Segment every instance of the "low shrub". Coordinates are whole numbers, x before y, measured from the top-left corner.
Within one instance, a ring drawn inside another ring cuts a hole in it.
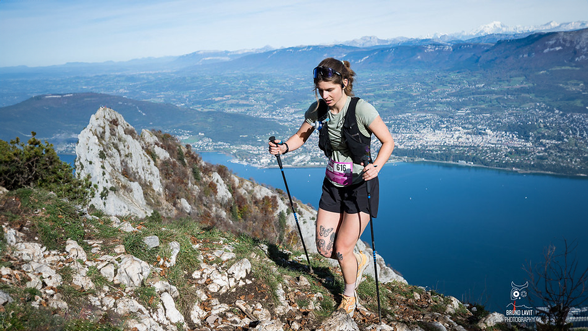
[[[17,138],[8,142],[0,140],[0,185],[9,190],[30,186],[37,186],[54,192],[58,197],[67,199],[77,204],[84,204],[88,202],[94,193],[89,177],[83,178],[78,178],[74,175],[72,167],[67,163],[60,160],[52,145],[46,141],[44,143],[35,138],[36,133],[32,131],[32,136],[26,144],[22,142]]]

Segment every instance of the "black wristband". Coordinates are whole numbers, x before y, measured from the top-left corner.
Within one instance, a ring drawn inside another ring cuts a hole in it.
[[[289,152],[289,148],[288,144],[284,142],[283,144],[285,145],[287,149],[286,150],[283,154],[285,154]]]

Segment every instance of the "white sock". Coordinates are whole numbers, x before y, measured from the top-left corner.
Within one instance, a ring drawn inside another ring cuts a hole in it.
[[[353,284],[345,284],[345,288],[343,294],[349,297],[353,297],[354,296],[355,288],[355,283],[351,283]]]

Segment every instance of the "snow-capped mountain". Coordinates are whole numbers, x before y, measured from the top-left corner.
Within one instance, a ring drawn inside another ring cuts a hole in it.
[[[518,34],[525,33],[548,32],[568,31],[586,28],[588,27],[588,22],[586,21],[569,22],[560,24],[554,21],[549,22],[545,24],[536,26],[527,26],[527,27],[518,25],[513,28],[498,21],[495,21],[468,32],[463,32],[446,35],[453,38],[461,40],[493,34]]]
[[[433,41],[442,43],[454,41],[460,41],[492,35],[497,35],[497,37],[490,40],[511,39],[514,37],[521,38],[536,32],[554,32],[578,30],[588,28],[588,21],[583,21],[569,22],[560,24],[556,22],[552,21],[542,25],[534,26],[519,26],[511,27],[500,22],[495,21],[468,32],[464,31],[450,34],[444,33],[437,33],[419,38],[411,38],[399,37],[388,39],[381,39],[375,36],[368,36],[344,42],[338,43],[349,46],[360,47],[369,47],[387,45],[414,44],[421,44]]]

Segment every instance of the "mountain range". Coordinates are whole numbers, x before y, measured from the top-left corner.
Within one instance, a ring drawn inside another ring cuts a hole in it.
[[[264,49],[239,52],[196,52],[179,57],[172,57],[156,59],[143,59],[126,62],[84,63],[70,63],[66,65],[30,68],[25,66],[0,68],[0,79],[29,79],[58,78],[112,74],[140,74],[156,72],[174,73],[179,75],[231,73],[240,72],[302,74],[301,68],[312,67],[326,56],[349,60],[355,68],[380,71],[385,68],[465,69],[469,70],[488,69],[501,70],[506,72],[523,68],[537,68],[548,69],[552,67],[567,66],[583,68],[588,64],[588,29],[560,32],[545,32],[529,34],[522,38],[516,38],[514,34],[499,41],[501,35],[488,35],[467,41],[440,42],[433,40],[407,40],[395,45],[364,46],[360,47],[342,44],[329,45],[302,46],[270,50]]]
[[[511,27],[498,21],[495,21],[468,32],[462,31],[462,32],[446,34],[447,33],[437,33],[420,38],[413,38],[399,37],[388,39],[381,39],[375,36],[365,36],[361,38],[335,44],[340,44],[357,47],[367,47],[391,45],[424,44],[432,42],[449,43],[460,43],[464,41],[473,42],[480,42],[483,40],[496,42],[502,40],[519,39],[538,32],[557,32],[578,30],[588,28],[588,21],[581,21],[562,23],[560,24],[552,21],[542,25],[534,26],[519,26]]]
[[[231,61],[203,66],[193,65],[184,69],[188,72],[262,72],[269,73],[284,72],[299,73],[301,68],[311,68],[322,60],[326,55],[350,61],[353,67],[363,71],[370,70],[377,72],[394,68],[403,69],[410,68],[460,70],[474,70],[487,69],[506,72],[523,69],[549,69],[554,67],[569,66],[579,68],[588,67],[588,29],[572,31],[558,32],[534,33],[523,38],[499,41],[495,43],[477,42],[464,42],[449,44],[445,43],[409,44],[391,46],[359,47],[343,45],[294,47],[247,55]]]
[[[179,56],[172,56],[156,58],[144,58],[121,62],[83,63],[79,62],[43,67],[29,67],[25,66],[7,67],[0,67],[0,76],[12,77],[25,74],[44,75],[85,75],[111,73],[132,73],[150,71],[169,71],[178,70],[190,66],[205,66],[210,64],[230,62],[243,57],[279,52],[291,52],[295,50],[304,50],[310,47],[328,48],[349,47],[363,49],[401,46],[412,47],[434,45],[445,45],[490,43],[494,44],[504,40],[511,40],[520,39],[536,33],[561,32],[579,30],[588,28],[588,21],[569,22],[560,24],[553,21],[542,25],[526,27],[519,26],[510,27],[500,22],[493,22],[482,26],[469,32],[463,32],[449,34],[439,33],[421,38],[413,38],[399,37],[388,39],[381,39],[375,36],[366,36],[361,38],[328,45],[303,46],[275,49],[269,46],[258,49],[250,49],[235,51],[227,51],[203,50]]]

